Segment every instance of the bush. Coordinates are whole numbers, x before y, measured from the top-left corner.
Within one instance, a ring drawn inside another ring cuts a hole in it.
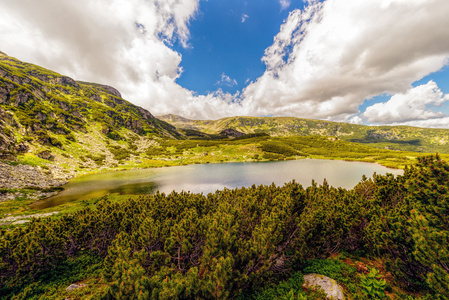
[[[262,142],[260,147],[262,151],[272,153],[279,154],[285,156],[294,156],[298,154],[298,151],[297,151],[293,148],[287,145],[279,143],[278,141],[268,141],[266,142]]]
[[[34,288],[31,284],[53,275],[59,268],[87,254],[101,260],[101,268],[94,276],[102,275],[100,294],[105,298],[200,299],[251,297],[255,299],[304,299],[304,294],[299,287],[301,274],[314,272],[328,276],[343,284],[355,299],[362,299],[361,288],[375,296],[382,296],[384,285],[373,271],[358,284],[354,268],[336,260],[324,259],[332,253],[345,252],[380,256],[386,262],[390,272],[407,287],[416,291],[426,291],[426,285],[418,282],[426,279],[434,299],[447,299],[446,273],[445,269],[447,245],[447,194],[449,178],[449,165],[435,157],[420,160],[416,167],[406,170],[403,176],[375,176],[371,181],[364,178],[360,184],[351,190],[330,187],[326,182],[319,186],[314,183],[306,189],[294,182],[278,187],[273,185],[217,191],[208,195],[184,193],[157,194],[113,203],[106,197],[97,203],[94,210],[86,209],[55,219],[46,220],[36,219],[24,227],[0,232],[0,293],[7,298],[23,293],[24,297],[32,297]],[[308,299],[322,297],[315,293],[307,295]],[[73,269],[85,266],[79,263]]]
[[[108,146],[109,151],[113,154],[115,160],[121,161],[130,157],[130,152],[126,149],[119,146],[110,146],[112,145]]]

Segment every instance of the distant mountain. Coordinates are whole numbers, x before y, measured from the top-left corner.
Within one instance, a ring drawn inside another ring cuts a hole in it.
[[[419,152],[434,152],[449,153],[449,129],[441,129],[421,128],[406,126],[366,126],[346,123],[288,117],[232,117],[215,120],[192,120],[174,115],[165,115],[156,117],[173,125],[178,129],[187,129],[201,131],[210,134],[217,134],[226,129],[233,129],[246,134],[253,133],[266,133],[272,136],[291,136],[295,135],[304,136],[316,135],[323,136],[334,136],[347,141],[362,143],[375,147],[386,149],[414,151]]]
[[[185,138],[184,134],[178,131],[171,125],[154,117],[150,112],[123,99],[119,91],[109,86],[86,82],[76,81],[71,78],[32,64],[22,62],[1,52],[0,53],[0,158],[10,158],[19,153],[27,153],[30,160],[34,154],[43,159],[55,159],[62,164],[76,164],[81,160],[92,163],[92,159],[86,157],[96,158],[100,157],[104,160],[117,161],[117,152],[133,150],[137,147],[146,147],[155,137]]]

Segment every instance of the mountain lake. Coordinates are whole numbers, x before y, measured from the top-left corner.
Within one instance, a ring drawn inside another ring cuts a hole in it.
[[[230,189],[255,185],[269,185],[273,183],[277,185],[282,185],[293,180],[301,184],[305,187],[311,185],[313,179],[318,184],[323,183],[324,178],[331,186],[351,189],[361,180],[363,175],[370,177],[375,173],[380,174],[391,173],[395,175],[403,174],[403,170],[388,168],[374,163],[354,162],[335,160],[303,159],[301,160],[293,160],[269,162],[228,163],[216,164],[201,164],[171,167],[115,171],[77,177],[64,186],[64,190],[57,195],[50,198],[41,200],[31,205],[32,209],[41,209],[54,206],[73,201],[99,197],[112,193],[127,194],[152,194],[158,190],[164,193],[187,191],[205,194],[226,188]]]

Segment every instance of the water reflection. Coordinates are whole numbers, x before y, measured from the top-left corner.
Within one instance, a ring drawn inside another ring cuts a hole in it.
[[[57,196],[34,203],[31,207],[35,209],[41,209],[58,205],[72,201],[88,199],[112,193],[127,194],[151,194],[158,190],[162,192],[169,193],[174,190],[205,194],[226,188],[248,187],[254,184],[258,185],[262,184],[267,185],[273,183],[280,185],[295,180],[305,186],[311,185],[312,179],[321,184],[325,177],[329,184],[336,187],[352,188],[360,181],[363,175],[370,177],[375,172],[379,174],[392,173],[396,175],[402,174],[402,170],[389,169],[377,164],[331,160],[321,160],[303,159],[305,160],[271,162],[212,164],[181,166],[177,167],[109,172],[76,178],[64,187],[64,191]]]

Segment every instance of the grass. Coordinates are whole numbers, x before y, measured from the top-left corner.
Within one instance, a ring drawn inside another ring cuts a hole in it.
[[[417,157],[424,154],[413,152],[407,152],[375,149],[365,145],[319,136],[299,137],[276,137],[258,136],[246,139],[230,140],[174,140],[157,138],[151,141],[149,148],[127,150],[128,142],[116,143],[114,148],[120,150],[125,154],[121,157],[121,161],[113,164],[106,163],[106,154],[100,151],[92,152],[86,152],[86,145],[81,142],[88,137],[79,137],[83,134],[77,133],[77,139],[82,143],[72,143],[65,146],[65,150],[57,149],[52,153],[56,156],[58,166],[70,170],[77,169],[77,175],[91,174],[108,171],[144,168],[151,168],[177,166],[193,164],[201,164],[235,162],[304,159],[302,158],[342,160],[376,163],[393,168],[403,168],[414,163]],[[40,213],[59,212],[51,218],[59,218],[61,214],[71,213],[86,207],[93,207],[99,198],[72,202],[42,210],[32,210],[28,206],[36,201],[27,197],[36,191],[32,190],[16,190],[24,195],[9,201],[0,202],[0,217],[7,216],[30,215]],[[19,156],[19,162],[35,166],[41,166],[45,168],[52,168],[51,162],[40,158],[31,153]],[[79,162],[76,157],[88,157],[92,164],[79,168],[74,166],[78,166]],[[113,201],[120,201],[134,196],[128,196],[112,195]],[[442,159],[448,159],[449,155],[443,154]],[[112,144],[104,150],[113,148]],[[113,154],[108,154],[110,158]]]
[[[49,162],[48,160],[40,158],[34,154],[32,153],[26,153],[23,155],[18,156],[19,161],[21,164],[33,166],[47,166]]]

